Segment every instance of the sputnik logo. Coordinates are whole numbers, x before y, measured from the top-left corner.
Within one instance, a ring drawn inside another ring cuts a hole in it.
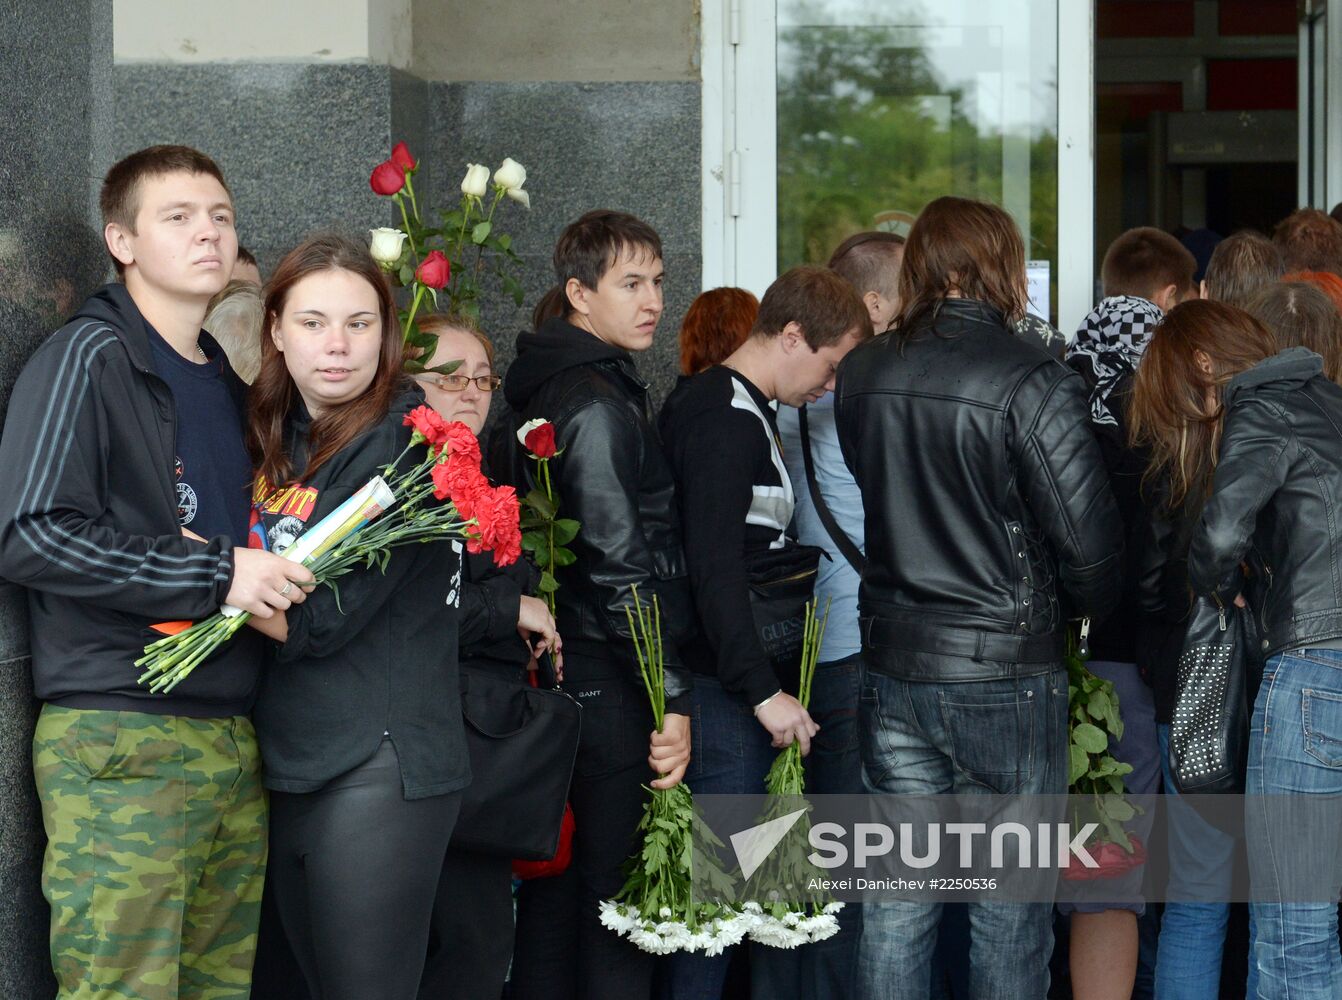
[[[808,810],[804,808],[731,835],[730,840],[735,853],[744,879],[748,880],[795,824]]]

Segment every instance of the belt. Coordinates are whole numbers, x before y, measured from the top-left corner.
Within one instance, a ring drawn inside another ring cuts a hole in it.
[[[1064,636],[1059,633],[1040,635],[1014,635],[979,629],[941,627],[874,617],[861,619],[863,646],[874,651],[886,649],[925,653],[981,661],[985,660],[1016,664],[1061,664],[1064,654]]]

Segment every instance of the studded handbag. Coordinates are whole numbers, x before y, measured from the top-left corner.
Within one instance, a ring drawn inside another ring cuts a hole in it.
[[[1252,614],[1238,606],[1218,607],[1207,597],[1198,597],[1189,617],[1183,649],[1177,665],[1175,704],[1170,729],[1171,770],[1180,793],[1243,793],[1245,785],[1249,728],[1249,690],[1258,655],[1258,636]]]

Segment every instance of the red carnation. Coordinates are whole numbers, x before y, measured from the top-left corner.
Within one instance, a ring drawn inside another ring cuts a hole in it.
[[[475,553],[487,549],[492,551],[495,564],[499,566],[510,565],[521,556],[520,510],[515,490],[510,485],[491,489],[474,498],[472,516],[476,520],[478,536],[468,538],[468,551]]]
[[[416,436],[436,448],[441,447],[448,437],[448,425],[439,413],[426,405],[421,405],[411,410],[404,418],[403,425],[414,427],[413,443],[419,443],[415,438]]]
[[[406,177],[404,169],[392,160],[389,159],[375,167],[370,177],[370,187],[375,193],[385,196],[395,195],[401,191],[405,185]]]
[[[451,264],[441,251],[435,250],[428,254],[419,266],[415,273],[415,278],[420,284],[439,291],[448,284],[451,274]]]
[[[537,426],[527,433],[524,439],[524,446],[532,456],[538,459],[548,459],[554,456],[556,452],[556,439],[554,425],[548,421]]]
[[[406,142],[400,141],[392,148],[390,162],[401,168],[406,173],[414,171],[417,166],[417,162],[410,153]]]

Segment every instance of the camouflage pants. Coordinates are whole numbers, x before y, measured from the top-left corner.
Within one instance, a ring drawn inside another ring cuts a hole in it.
[[[243,1000],[249,996],[266,857],[266,804],[254,729],[246,717],[215,719],[46,707],[41,710],[34,740],[34,771],[48,841],[42,871],[43,892],[51,906],[50,948],[60,999]]]

